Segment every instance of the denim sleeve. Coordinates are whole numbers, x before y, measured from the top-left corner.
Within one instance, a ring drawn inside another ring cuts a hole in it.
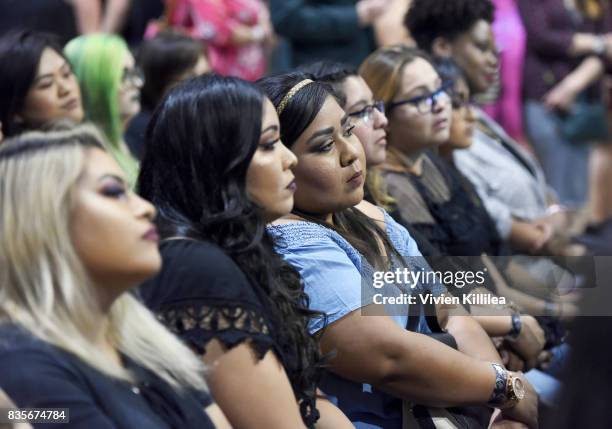
[[[320,241],[309,243],[280,252],[285,260],[299,271],[304,283],[306,292],[310,298],[309,308],[326,314],[326,321],[323,317],[315,318],[310,324],[309,329],[312,334],[323,328],[325,322],[331,324],[363,306],[361,292],[361,275],[359,267],[355,265],[344,251],[332,242]]]

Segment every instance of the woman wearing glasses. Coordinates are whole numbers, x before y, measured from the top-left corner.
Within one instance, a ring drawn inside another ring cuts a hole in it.
[[[86,119],[92,121],[104,134],[109,144],[109,150],[127,176],[130,186],[134,185],[138,172],[138,162],[131,154],[124,140],[123,135],[129,122],[140,110],[140,90],[144,84],[142,74],[135,66],[135,61],[125,42],[118,36],[106,34],[92,34],[78,37],[69,42],[65,48],[65,52],[78,78],[83,96]]]
[[[331,85],[355,127],[353,131],[357,135],[365,149],[368,171],[365,199],[383,207],[405,227],[418,244],[420,250],[434,269],[442,271],[450,270],[457,271],[475,269],[460,259],[452,258],[441,252],[439,243],[430,243],[428,231],[421,232],[420,225],[415,226],[401,217],[394,199],[388,194],[378,168],[372,166],[384,163],[386,152],[386,136],[385,127],[389,124],[384,113],[384,102],[375,101],[371,90],[357,71],[343,64],[327,62],[319,62],[304,68],[316,75],[318,81],[324,81]],[[452,118],[449,143],[440,146],[440,152],[447,152],[445,148],[466,148],[471,142],[471,132],[474,124],[469,102],[469,92],[463,79],[442,79],[452,85]],[[463,206],[468,205],[470,213],[462,215],[460,220],[443,220],[444,225],[436,224],[435,227],[443,228],[450,224],[465,221],[483,223],[495,232],[487,213],[479,206],[471,203],[470,196],[459,187],[455,187]],[[533,361],[541,348],[530,331],[532,326],[540,330],[535,320],[528,316],[523,316],[522,320],[530,327],[522,330],[517,346],[525,360]],[[501,312],[502,318],[486,319],[481,317],[477,319],[490,335],[505,335],[512,329],[510,311]],[[478,257],[482,252],[479,238],[477,251],[470,248],[455,254],[462,255],[475,253]],[[468,224],[467,229],[482,233],[480,227]],[[468,288],[462,288],[461,292],[469,292]],[[452,216],[457,210],[448,210]],[[460,180],[454,182],[461,184]]]
[[[481,254],[498,255],[505,253],[504,244],[497,234],[494,224],[468,181],[463,178],[453,166],[428,149],[439,149],[441,153],[452,156],[452,150],[469,147],[474,123],[468,103],[469,94],[465,85],[442,79],[433,66],[419,50],[393,47],[379,50],[366,59],[360,70],[376,96],[386,101],[388,106],[390,155],[383,167],[383,175],[393,200],[393,214],[400,223],[408,225],[433,246],[440,258],[433,259],[434,268],[457,270],[486,271],[495,270],[495,266],[487,265],[481,258]],[[487,316],[477,319],[490,336],[513,335],[512,351],[517,353],[521,361],[516,369],[523,369],[522,362],[532,368],[544,344],[544,333],[535,319],[508,309],[497,311],[501,317],[488,317],[491,313],[490,306],[481,306]],[[497,276],[487,276],[487,288],[450,288],[461,294],[476,292],[481,293],[499,292]],[[473,306],[468,308],[474,314],[482,313],[480,306]]]
[[[279,113],[281,138],[297,157],[298,163],[294,171],[297,186],[292,213],[274,222],[269,230],[274,236],[277,251],[299,271],[310,299],[309,307],[326,313],[326,319],[318,318],[309,323],[310,332],[320,334],[322,353],[333,352],[320,389],[335,402],[357,428],[379,428],[402,427],[402,399],[435,406],[484,405],[494,392],[496,373],[488,361],[498,361],[499,357],[481,328],[468,317],[449,317],[446,327],[456,338],[460,351],[478,352],[478,360],[416,332],[428,332],[424,325],[407,326],[407,313],[416,307],[408,303],[384,307],[370,296],[373,272],[415,265],[420,253],[407,231],[376,206],[363,202],[364,156],[361,144],[353,133],[356,127],[338,103],[329,86],[312,80],[302,73],[292,73],[263,79],[259,81]],[[536,402],[528,386],[524,399],[507,411],[508,416],[535,426]],[[427,286],[420,283],[416,291],[440,293],[440,284]],[[506,371],[498,372],[500,386],[506,384]],[[393,287],[382,286],[387,297],[394,293]]]

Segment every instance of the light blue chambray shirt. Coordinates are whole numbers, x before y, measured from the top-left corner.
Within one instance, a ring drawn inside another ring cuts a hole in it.
[[[373,290],[370,286],[361,284],[368,275],[361,276],[372,268],[345,239],[329,228],[311,222],[297,221],[292,223],[271,226],[267,229],[275,239],[277,252],[288,262],[298,270],[303,280],[306,292],[310,299],[310,309],[324,312],[327,316],[327,323],[331,324],[368,303],[361,293],[366,289]],[[355,383],[326,371],[321,384],[321,389],[347,416],[358,429],[389,428],[401,428],[401,401],[382,392],[368,384]],[[411,268],[421,267],[429,270],[415,242],[406,229],[384,212],[388,237],[397,250]],[[406,329],[408,310],[408,303],[402,312],[396,312],[390,316],[399,326]],[[447,291],[442,284],[427,285],[427,290],[436,296]],[[317,319],[310,326],[311,333],[323,328],[323,319]],[[416,331],[423,333],[430,333],[423,316]],[[425,288],[420,285],[415,289],[421,291]],[[386,296],[393,292],[384,290]]]

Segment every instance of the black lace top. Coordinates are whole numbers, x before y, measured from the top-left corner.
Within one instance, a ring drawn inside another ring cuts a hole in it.
[[[401,218],[397,221],[404,224],[408,220],[412,227],[422,235],[444,255],[479,256],[484,252],[490,255],[505,254],[504,246],[487,211],[472,186],[453,165],[434,155],[428,154],[423,163],[423,176],[406,173],[385,172],[385,179],[394,179],[389,185],[389,192],[396,200],[398,209],[391,213]],[[414,193],[407,193],[406,188],[411,188]],[[415,193],[418,198],[407,198]],[[400,184],[403,189],[397,188]]]
[[[261,297],[261,290],[253,286],[245,274],[223,250],[212,243],[185,239],[164,241],[160,248],[164,267],[156,277],[146,282],[139,290],[146,304],[168,328],[180,337],[197,353],[204,354],[207,343],[214,338],[228,348],[247,342],[260,360],[270,350],[274,351],[291,381],[297,372],[297,358],[290,353],[293,348],[283,343],[272,311]],[[313,426],[312,417],[305,409],[302,416],[309,427]],[[303,396],[295,392],[298,398]]]

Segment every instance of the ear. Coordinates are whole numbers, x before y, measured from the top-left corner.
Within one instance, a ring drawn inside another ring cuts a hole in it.
[[[438,37],[433,40],[431,50],[433,55],[437,57],[444,58],[450,58],[452,55],[452,46],[449,40],[444,37]]]

